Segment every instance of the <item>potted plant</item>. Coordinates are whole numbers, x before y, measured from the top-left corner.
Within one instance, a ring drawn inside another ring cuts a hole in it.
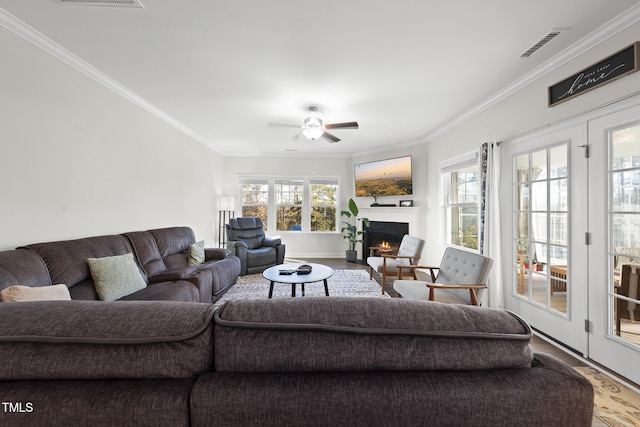
[[[344,239],[348,240],[349,244],[349,248],[346,252],[346,256],[347,262],[356,262],[357,255],[356,244],[362,242],[361,235],[366,232],[363,230],[359,230],[359,223],[361,222],[368,227],[370,223],[369,218],[358,218],[359,210],[354,200],[350,198],[348,205],[349,210],[342,210],[340,215],[347,218],[343,222],[344,225],[341,230]]]

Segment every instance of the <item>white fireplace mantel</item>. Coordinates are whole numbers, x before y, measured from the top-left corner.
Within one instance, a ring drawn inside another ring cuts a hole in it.
[[[358,216],[367,218],[371,221],[405,222],[409,224],[409,233],[416,234],[418,227],[418,221],[419,207],[365,207],[359,208],[359,212]]]

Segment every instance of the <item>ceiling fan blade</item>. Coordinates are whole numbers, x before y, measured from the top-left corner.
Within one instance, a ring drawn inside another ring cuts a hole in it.
[[[342,140],[333,135],[327,132],[325,132],[320,136],[326,139],[331,143],[336,143]]]
[[[300,125],[285,124],[279,123],[272,123],[270,122],[266,124],[269,127],[286,127],[299,128],[303,127]]]
[[[325,127],[327,129],[335,129],[340,128],[349,129],[358,129],[359,127],[358,123],[356,122],[344,122],[346,123],[342,123],[326,124]]]

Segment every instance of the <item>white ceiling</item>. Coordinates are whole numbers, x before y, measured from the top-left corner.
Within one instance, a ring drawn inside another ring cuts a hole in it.
[[[618,22],[640,14],[638,0],[460,0],[447,2],[424,0],[345,0],[255,0],[233,1],[191,0],[140,0],[145,8],[97,7],[59,5],[53,0],[0,0],[0,24],[23,33],[55,53],[224,155],[281,156],[345,156],[424,141],[489,98],[542,68],[603,26],[613,28]],[[322,139],[312,142],[303,137],[294,140],[297,128],[267,128],[267,122],[302,124],[308,105],[318,105],[325,123],[357,121],[361,129],[331,131],[343,141],[333,145]],[[519,56],[555,28],[568,29],[527,60]]]

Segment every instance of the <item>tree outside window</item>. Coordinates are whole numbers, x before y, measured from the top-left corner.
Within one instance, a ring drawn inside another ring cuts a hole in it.
[[[310,182],[311,214],[311,231],[334,231],[338,228],[336,226],[337,216],[337,206],[338,186],[335,180],[316,180]]]
[[[302,230],[302,213],[304,180],[276,180],[275,185],[276,209],[277,226],[276,227],[277,231],[294,230]]]
[[[238,178],[238,185],[241,203],[241,211],[243,216],[256,216],[262,218],[267,229],[279,231],[326,232],[337,232],[340,192],[340,177],[289,177],[275,178],[243,176]]]
[[[268,194],[269,186],[267,181],[254,181],[252,182],[244,182],[240,183],[241,203],[241,208],[242,216],[252,216],[261,218],[263,222],[265,231],[267,230],[268,222]]]

